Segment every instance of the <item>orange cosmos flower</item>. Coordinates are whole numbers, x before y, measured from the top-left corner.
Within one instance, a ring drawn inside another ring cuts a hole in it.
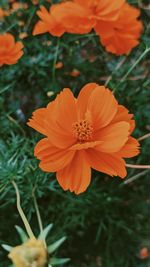
[[[125,0],[104,0],[106,1],[100,0],[75,0],[71,1],[67,1],[54,5],[50,8],[49,12],[42,6],[40,11],[36,12],[40,18],[40,21],[36,24],[34,29],[33,34],[39,34],[47,32],[55,36],[61,36],[64,32],[75,33],[81,34],[90,32],[95,25],[96,25],[97,21],[115,21],[118,17],[120,8],[124,5]],[[57,29],[59,29],[59,33],[58,35]]]
[[[57,96],[55,100],[48,104],[46,108],[41,108],[35,111],[32,117],[27,124],[45,136],[36,146],[34,152],[35,156],[41,161],[39,167],[46,172],[57,172],[57,180],[64,190],[69,190],[78,194],[84,192],[90,183],[91,179],[91,168],[107,174],[111,176],[119,176],[123,178],[127,175],[126,171],[124,158],[131,158],[139,153],[139,142],[131,136],[135,126],[135,121],[132,119],[133,115],[129,114],[127,109],[123,106],[119,105],[112,92],[108,89],[95,83],[89,83],[83,87],[77,99],[75,99],[70,89],[66,88]]]
[[[118,55],[127,54],[136,46],[139,44],[139,38],[143,29],[142,22],[138,20],[138,18],[140,14],[140,10],[126,3],[122,8],[120,11],[120,14],[118,18],[115,22],[98,22],[96,26],[95,25],[95,30],[100,36],[101,43],[104,45],[107,51]]]
[[[5,64],[9,65],[17,63],[17,62],[23,54],[22,47],[23,49],[23,45],[22,42],[15,42],[13,35],[9,34],[10,33],[6,33],[1,35],[0,36],[0,66],[3,66]]]

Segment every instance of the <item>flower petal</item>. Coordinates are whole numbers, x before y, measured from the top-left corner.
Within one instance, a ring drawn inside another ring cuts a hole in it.
[[[33,31],[33,35],[36,35],[46,33],[48,30],[46,24],[42,21],[38,21],[35,25]]]
[[[98,85],[99,84],[93,83],[89,83],[85,85],[80,92],[77,99],[77,106],[79,110],[78,112],[79,114],[80,119],[84,118],[85,114],[87,110],[87,106],[89,98],[91,94]]]
[[[106,1],[101,0],[98,5],[97,8],[96,12],[99,18],[99,20],[108,21],[113,21],[117,19],[118,18],[120,9],[121,9],[125,2],[125,0],[119,0],[115,1],[109,0],[104,0]]]
[[[98,130],[108,125],[112,120],[117,112],[118,104],[115,98],[110,90],[105,88],[104,86],[97,86],[94,90],[90,96],[88,103],[88,108],[91,112],[93,120],[93,125],[95,130]]]
[[[95,147],[96,147],[102,143],[104,142],[102,141],[90,141],[92,142],[78,143],[69,148],[69,150],[81,150],[90,148]]]
[[[117,17],[115,21],[111,22],[110,23],[109,19],[105,21],[97,21],[97,23],[94,28],[97,33],[100,37],[101,42],[105,47],[107,51],[118,55],[127,54],[136,46],[138,45],[140,36],[143,28],[142,22],[138,20],[138,16],[141,14],[137,8],[133,7],[127,3],[126,2],[120,10],[118,18]]]
[[[46,114],[45,125],[49,138],[49,139],[54,146],[62,148],[66,148],[74,144],[76,140],[76,139],[73,134],[72,127],[73,123],[77,121],[77,117],[76,102],[71,90],[66,88],[58,95],[56,99],[47,106],[47,110]]]
[[[63,168],[70,163],[75,153],[74,151],[71,151],[59,149],[53,146],[48,139],[49,138],[45,138],[41,140],[40,140],[37,144],[34,151],[34,155],[39,159],[41,160],[40,165],[39,165],[42,170],[48,172],[54,172],[59,170]]]
[[[85,8],[77,3],[69,1],[66,2],[63,2],[52,6],[51,9],[51,11],[52,15],[60,21],[66,30],[66,31],[70,33],[83,34],[90,32],[92,28],[95,24],[95,19],[88,18],[91,13],[91,11],[90,10]]]
[[[111,123],[117,123],[115,122],[125,121],[129,123],[130,123],[130,133],[132,133],[135,127],[135,120],[131,119],[133,118],[133,114],[129,114],[129,110],[123,106],[122,105],[118,105],[118,109],[116,114]]]
[[[42,134],[45,135],[47,134],[47,132],[45,128],[45,124],[44,124],[46,113],[46,108],[40,108],[33,112],[31,120],[30,118],[28,123],[27,121],[27,125],[31,127]]]
[[[117,123],[108,125],[108,126],[95,133],[94,138],[95,140],[104,141],[99,144],[97,148],[100,152],[111,153],[119,151],[124,145],[127,141],[128,139],[130,126],[129,123],[125,122],[119,122]]]
[[[43,6],[41,6],[39,11],[37,11],[37,15],[40,17],[41,21],[38,22],[35,26],[33,31],[33,35],[40,34],[47,32],[48,32],[54,36],[56,36],[60,37],[65,31],[65,29],[60,21],[60,18],[56,18],[58,17],[51,15],[51,9],[49,13],[46,8]]]
[[[125,158],[130,158],[136,156],[140,153],[139,148],[140,145],[138,141],[134,138],[130,136],[128,140],[125,145],[121,148],[121,150],[116,153],[117,156]]]
[[[79,151],[78,153],[77,151],[71,163],[63,169],[57,172],[57,179],[59,183],[64,190],[69,190],[72,192],[76,192],[74,193],[79,194],[85,191],[89,185],[91,180],[91,170],[89,165],[87,161],[86,160],[85,155],[83,151]]]
[[[120,157],[114,154],[109,154],[103,153],[95,149],[87,149],[86,152],[90,166],[94,169],[101,172],[105,173],[111,176],[118,176],[122,178],[124,178],[127,174],[125,166],[125,161]]]

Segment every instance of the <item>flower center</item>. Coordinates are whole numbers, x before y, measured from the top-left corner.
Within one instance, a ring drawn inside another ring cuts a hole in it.
[[[93,128],[92,125],[87,119],[82,119],[84,120],[81,120],[73,124],[73,133],[75,137],[76,137],[79,142],[84,142],[88,141],[92,139]]]

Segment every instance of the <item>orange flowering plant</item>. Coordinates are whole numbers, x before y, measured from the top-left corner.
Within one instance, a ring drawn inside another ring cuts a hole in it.
[[[142,22],[138,20],[140,13],[139,9],[133,7],[127,3],[123,0],[105,0],[107,1],[99,0],[74,0],[70,1],[65,1],[51,6],[49,12],[43,5],[37,13],[40,19],[36,24],[33,31],[33,35],[41,34],[47,32],[54,36],[60,37],[66,32],[76,34],[85,34],[90,32],[93,28],[99,36],[103,46],[105,47],[107,51],[118,55],[126,54],[130,53],[133,48],[138,45],[140,36],[143,28]]]
[[[23,53],[23,45],[20,41],[15,43],[15,40],[13,35],[9,33],[5,33],[0,35],[0,67],[6,64],[9,65],[16,64],[18,60],[22,57]]]
[[[40,168],[46,172],[57,172],[57,180],[63,189],[79,194],[85,191],[91,182],[91,168],[107,174],[111,176],[117,176],[124,178],[127,174],[124,158],[130,158],[139,154],[139,144],[137,140],[131,136],[135,126],[135,122],[132,116],[124,106],[119,105],[112,92],[108,89],[95,83],[89,83],[83,87],[79,94],[78,98],[74,97],[70,89],[66,88],[57,96],[55,100],[48,104],[46,108],[41,108],[35,111],[31,119],[29,120],[28,125],[36,130],[45,136],[36,146],[34,152],[35,156],[40,160]]]

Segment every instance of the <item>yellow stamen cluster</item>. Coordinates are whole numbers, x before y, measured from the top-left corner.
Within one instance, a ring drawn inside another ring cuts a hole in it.
[[[82,119],[84,120],[81,120],[73,124],[73,132],[75,137],[76,137],[79,142],[84,142],[88,141],[92,139],[93,128],[91,124],[87,119]]]

